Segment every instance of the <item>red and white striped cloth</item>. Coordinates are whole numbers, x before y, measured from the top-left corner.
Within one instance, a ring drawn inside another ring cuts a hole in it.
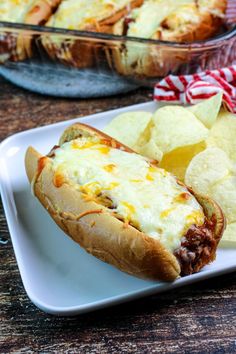
[[[203,100],[211,97],[220,92],[223,92],[223,103],[230,112],[236,113],[236,65],[222,69],[207,71],[191,75],[182,75],[178,76],[170,75],[165,78],[156,84],[154,91],[154,100],[176,103],[191,104],[195,104]]]

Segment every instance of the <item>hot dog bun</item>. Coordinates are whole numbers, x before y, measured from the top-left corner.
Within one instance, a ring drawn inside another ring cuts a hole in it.
[[[25,165],[27,176],[32,185],[35,195],[61,229],[84,248],[89,253],[129,274],[144,278],[168,281],[172,281],[182,274],[187,274],[198,271],[206,264],[214,260],[217,246],[223,232],[225,225],[223,213],[217,204],[209,198],[201,196],[196,196],[204,211],[206,233],[211,234],[212,240],[196,251],[196,259],[186,271],[186,259],[180,255],[169,250],[158,239],[151,237],[130,224],[126,224],[115,216],[108,207],[94,200],[86,199],[82,192],[67,180],[62,181],[62,183],[55,183],[55,172],[53,161],[55,149],[47,156],[42,156],[30,146],[25,155]],[[63,146],[66,142],[93,137],[104,140],[114,149],[118,149],[133,154],[132,150],[112,138],[93,128],[82,124],[75,124],[65,131],[60,140],[59,145]],[[194,234],[198,239],[198,247],[201,243],[199,230]],[[155,162],[150,162],[155,168]],[[190,243],[192,239],[194,244],[194,238],[190,238]],[[196,245],[191,250],[192,254]]]

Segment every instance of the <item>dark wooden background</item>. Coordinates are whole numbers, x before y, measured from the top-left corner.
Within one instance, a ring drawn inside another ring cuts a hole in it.
[[[0,237],[3,242],[0,246],[0,353],[121,353],[236,353],[236,272],[156,296],[150,297],[96,312],[73,317],[56,317],[43,313],[32,304],[24,291],[15,259],[2,205],[0,205]],[[150,100],[151,92],[141,89],[128,95],[99,99],[80,100],[58,99],[36,95],[15,87],[0,78],[0,141],[16,132],[76,117]]]

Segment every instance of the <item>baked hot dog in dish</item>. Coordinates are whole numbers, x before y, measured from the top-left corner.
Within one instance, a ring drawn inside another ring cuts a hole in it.
[[[75,124],[67,129],[62,136],[58,145],[53,148],[47,156],[42,156],[30,146],[27,151],[25,158],[26,171],[35,195],[61,228],[87,251],[100,259],[113,265],[123,271],[138,277],[171,281],[182,275],[192,274],[198,271],[205,265],[214,260],[218,243],[222,235],[225,224],[224,217],[220,208],[216,203],[207,197],[195,195],[172,175],[166,171],[157,167],[157,162],[139,155],[114,139],[91,127],[81,124]]]
[[[59,4],[61,0],[0,0],[0,21],[27,24],[37,25],[41,25],[45,23]],[[23,60],[32,56],[32,36],[25,32],[16,33],[18,32],[0,33],[0,63],[5,61],[9,59],[14,61]]]
[[[89,0],[63,0],[55,13],[46,24],[46,26],[84,31],[111,33],[113,25],[123,17],[121,16],[126,16],[132,9],[140,6],[143,2],[143,0]],[[95,59],[100,56],[96,53],[101,51],[101,43],[91,44],[91,40],[75,39],[62,37],[58,36],[42,36],[42,44],[50,57],[54,60],[56,59],[65,64],[69,64],[78,68],[93,66]]]
[[[223,20],[227,5],[227,1],[207,0],[145,0],[141,7],[133,9],[126,17],[124,17],[113,26],[113,33],[117,35],[123,35],[127,36],[127,40],[126,44],[122,43],[119,48],[113,49],[113,59],[115,66],[119,73],[126,75],[143,75],[152,77],[168,75],[169,71],[188,60],[181,51],[173,48],[168,54],[167,49],[163,50],[164,46],[156,45],[138,46],[136,42],[128,41],[128,37],[133,37],[183,43],[188,43],[209,38],[218,32]]]

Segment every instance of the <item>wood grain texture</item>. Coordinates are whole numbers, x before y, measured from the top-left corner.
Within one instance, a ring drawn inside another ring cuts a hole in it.
[[[104,310],[75,317],[58,317],[47,315],[36,308],[29,300],[24,290],[16,263],[3,210],[0,203],[0,240],[4,241],[0,245],[0,353],[136,353],[236,353],[236,273],[223,276],[156,296],[150,297]],[[92,113],[150,100],[151,96],[150,91],[140,89],[128,95],[103,99],[83,100],[71,100],[50,98],[32,94],[15,87],[0,78],[0,141],[15,132]]]

